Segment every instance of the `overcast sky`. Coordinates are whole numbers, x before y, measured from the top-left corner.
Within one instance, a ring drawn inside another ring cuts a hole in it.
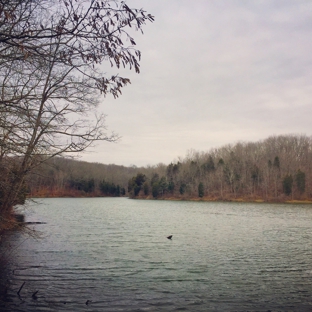
[[[155,16],[155,22],[144,26],[144,36],[137,32],[135,36],[137,47],[142,52],[141,71],[140,75],[130,72],[115,71],[131,79],[132,84],[123,89],[123,94],[117,101],[108,96],[101,105],[101,110],[108,115],[106,121],[109,130],[113,130],[123,137],[118,143],[100,143],[82,155],[81,160],[109,164],[145,166],[161,163],[168,164],[179,156],[185,156],[187,151],[191,149],[202,151],[240,141],[259,141],[272,135],[287,134],[301,134],[312,135],[312,1],[289,0],[128,0],[127,5],[133,8],[143,8],[149,13]]]

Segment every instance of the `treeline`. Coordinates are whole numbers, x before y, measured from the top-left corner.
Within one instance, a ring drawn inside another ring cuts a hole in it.
[[[239,143],[212,149],[207,152],[189,151],[186,157],[178,159],[168,165],[161,164],[147,167],[108,165],[97,163],[91,163],[58,157],[46,161],[28,175],[24,187],[25,192],[31,197],[40,196],[128,196],[134,198],[202,198],[208,200],[255,200],[274,201],[297,200],[312,200],[312,138],[304,135],[284,135],[282,136],[272,136],[265,140],[253,143]]]
[[[212,149],[208,152],[190,151],[184,159],[180,159],[168,165],[164,174],[160,175],[159,172],[139,173],[128,180],[128,191],[132,197],[177,198],[192,198],[196,197],[214,200],[231,200],[235,199],[250,200],[280,201],[289,200],[312,200],[312,138],[304,135],[284,135],[282,136],[272,136],[265,140],[254,143],[239,143]]]
[[[127,195],[127,184],[130,177],[140,172],[148,173],[151,168],[139,168],[135,166],[129,167],[115,165],[113,164],[107,165],[99,163],[92,163],[59,157],[56,157],[43,163],[28,175],[26,181],[26,192],[29,197],[56,197],[71,196],[75,197],[86,196],[123,196]],[[165,172],[166,165],[158,165],[151,169],[160,172]],[[160,170],[156,168],[162,168]]]

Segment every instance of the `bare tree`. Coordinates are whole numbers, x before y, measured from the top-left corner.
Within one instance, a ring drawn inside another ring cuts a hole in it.
[[[142,10],[131,9],[123,2],[111,0],[99,1],[73,0],[3,0],[0,6],[0,86],[1,90],[0,101],[0,166],[8,169],[11,174],[14,166],[14,174],[1,190],[1,210],[4,214],[11,211],[12,206],[17,203],[25,176],[32,168],[54,156],[83,151],[97,140],[113,142],[119,138],[115,133],[107,134],[105,126],[105,115],[95,113],[100,97],[111,93],[116,99],[121,93],[121,88],[130,83],[130,79],[114,75],[109,77],[101,71],[101,65],[107,63],[118,68],[122,66],[139,72],[140,51],[134,48],[135,42],[129,32],[130,28],[142,31],[142,26],[148,21],[153,21],[153,17]]]

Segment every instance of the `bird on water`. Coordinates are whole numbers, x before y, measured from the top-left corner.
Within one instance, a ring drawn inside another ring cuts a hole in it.
[[[166,238],[171,240],[173,235],[171,235]]]

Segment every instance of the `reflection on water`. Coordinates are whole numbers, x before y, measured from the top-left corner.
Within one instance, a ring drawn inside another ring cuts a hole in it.
[[[302,206],[255,204],[154,201],[131,200],[122,198],[94,198],[89,199],[43,199],[40,205],[31,205],[26,211],[27,221],[48,222],[30,226],[42,233],[40,238],[26,236],[19,232],[9,233],[1,239],[1,262],[0,311],[180,311],[312,311],[312,206]],[[25,281],[18,297],[17,292]],[[167,239],[167,235],[173,235],[172,240]]]

